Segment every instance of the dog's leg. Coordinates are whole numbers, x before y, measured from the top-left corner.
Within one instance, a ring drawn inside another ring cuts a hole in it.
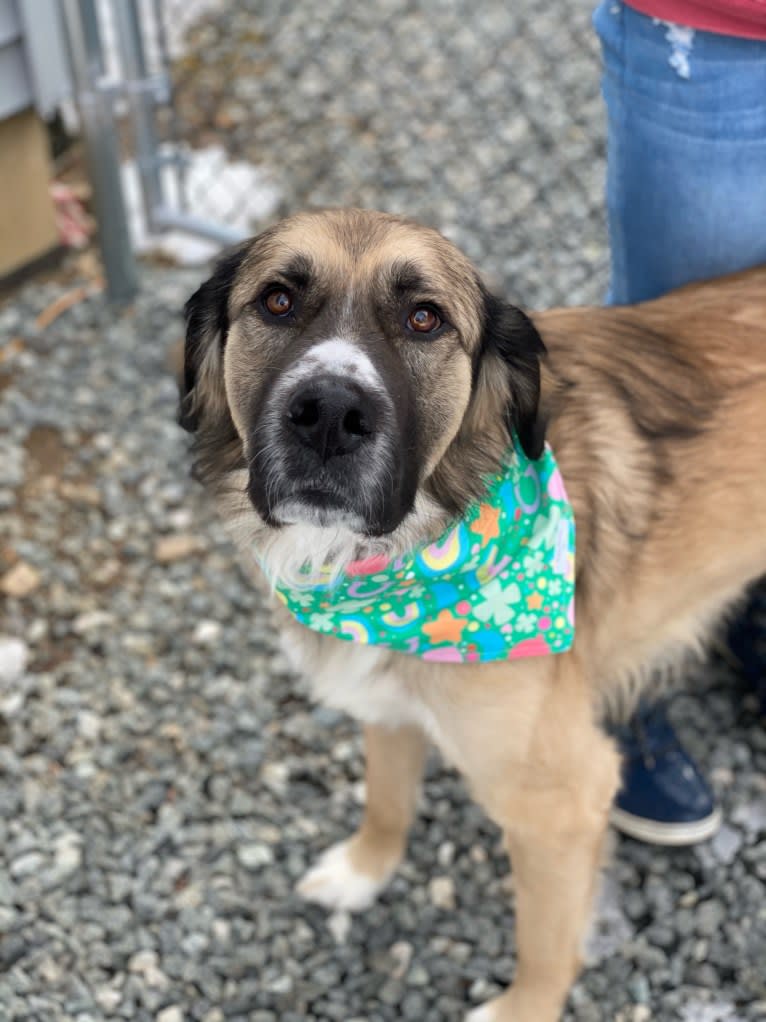
[[[328,849],[298,884],[298,891],[304,897],[332,909],[360,911],[368,907],[387,883],[403,856],[409,827],[415,811],[427,746],[425,738],[419,729],[408,727],[393,729],[369,725],[365,730],[366,766],[366,805],[362,823],[355,836]]]
[[[595,872],[600,862],[605,832],[572,834],[558,842],[528,832],[507,835],[515,882],[518,961],[514,984],[507,993],[469,1013],[468,1022],[554,1022],[558,1020],[569,989],[581,966],[581,943],[586,931],[595,888]]]
[[[558,727],[542,724],[520,776],[491,798],[494,814],[504,828],[511,860],[515,899],[518,955],[515,981],[509,992],[469,1013],[467,1022],[557,1022],[567,995],[581,965],[582,948],[603,853],[609,808],[618,783],[618,760],[612,744],[590,721],[571,719],[565,723],[559,716]]]

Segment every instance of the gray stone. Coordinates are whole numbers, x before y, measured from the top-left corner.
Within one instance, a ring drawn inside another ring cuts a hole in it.
[[[10,873],[13,879],[18,881],[37,874],[43,869],[46,864],[46,857],[39,852],[35,851],[30,851],[18,857],[11,862],[10,867]]]
[[[710,937],[717,933],[726,917],[726,911],[723,905],[716,900],[710,899],[699,904],[696,911],[696,928],[698,933],[702,936]]]
[[[726,865],[731,864],[737,856],[742,844],[742,837],[739,831],[725,824],[724,824],[717,833],[711,840],[711,848],[714,855],[718,861]]]

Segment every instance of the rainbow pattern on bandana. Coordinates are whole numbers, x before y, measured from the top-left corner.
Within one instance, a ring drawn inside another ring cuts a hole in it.
[[[277,584],[276,593],[298,622],[314,630],[346,641],[380,646],[428,660],[457,663],[495,661],[566,652],[575,640],[574,601],[575,520],[555,458],[548,446],[539,460],[531,462],[516,441],[501,471],[487,480],[487,492],[436,540],[394,559],[378,556],[353,563],[330,585],[325,572],[306,577],[304,586],[289,588]]]

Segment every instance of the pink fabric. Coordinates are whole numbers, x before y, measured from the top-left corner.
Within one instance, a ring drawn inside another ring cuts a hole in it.
[[[365,576],[374,574],[386,568],[389,562],[389,558],[384,555],[376,555],[369,558],[349,563],[346,568],[346,574],[353,576]]]
[[[766,0],[624,0],[628,5],[642,13],[662,20],[697,29],[727,35],[766,40]]]

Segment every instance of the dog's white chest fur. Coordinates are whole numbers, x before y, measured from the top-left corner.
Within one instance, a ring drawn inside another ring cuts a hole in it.
[[[317,700],[330,707],[345,712],[364,723],[393,727],[415,724],[436,740],[438,730],[433,712],[424,700],[417,687],[398,676],[383,664],[389,659],[387,651],[354,643],[328,640],[307,632],[298,625],[284,630],[281,635],[281,647],[292,667],[307,679]],[[321,656],[316,656],[317,644],[321,644]]]

